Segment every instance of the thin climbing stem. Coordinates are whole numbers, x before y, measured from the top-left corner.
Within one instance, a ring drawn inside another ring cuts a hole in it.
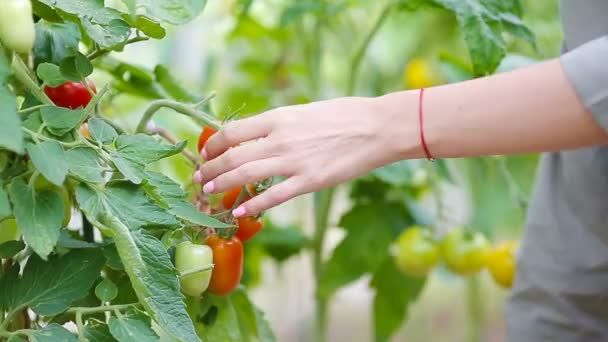
[[[136,133],[145,133],[147,128],[147,124],[158,111],[163,108],[169,108],[181,114],[188,116],[199,124],[209,126],[217,130],[221,130],[221,125],[218,124],[212,116],[195,108],[191,105],[188,105],[171,100],[164,99],[152,102],[152,103],[144,113],[139,123],[136,128]]]

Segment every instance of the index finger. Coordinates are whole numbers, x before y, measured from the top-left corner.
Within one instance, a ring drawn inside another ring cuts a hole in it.
[[[265,137],[270,133],[271,127],[270,122],[264,114],[256,116],[234,121],[227,124],[218,132],[211,136],[201,152],[201,156],[206,160],[210,160],[215,158],[223,153],[231,147],[235,146],[241,143]]]

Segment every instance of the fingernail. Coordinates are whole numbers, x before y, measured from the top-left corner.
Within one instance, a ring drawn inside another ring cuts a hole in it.
[[[203,192],[208,193],[210,193],[214,191],[215,187],[215,185],[213,181],[209,181],[211,182],[207,182],[203,187]]]
[[[206,161],[207,161],[207,153],[205,148],[202,149],[200,154],[202,159]]]
[[[239,206],[239,207],[232,211],[232,215],[237,218],[245,215],[246,213],[246,211],[244,207],[243,206]]]
[[[193,176],[193,182],[196,183],[201,183],[202,181],[202,174],[199,169],[198,171],[195,172]]]

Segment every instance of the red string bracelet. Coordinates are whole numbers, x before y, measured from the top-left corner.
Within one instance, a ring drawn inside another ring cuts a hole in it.
[[[420,139],[422,147],[426,156],[427,160],[432,161],[436,160],[435,159],[432,155],[429,149],[425,138],[424,132],[423,117],[424,119],[423,110],[423,102],[424,88],[420,88],[419,99],[419,111]]]

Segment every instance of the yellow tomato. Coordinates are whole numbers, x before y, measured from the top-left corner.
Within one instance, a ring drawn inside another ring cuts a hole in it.
[[[486,267],[492,276],[496,283],[503,287],[508,288],[512,286],[515,274],[516,268],[515,254],[517,249],[517,241],[506,241],[497,245],[487,254]]]
[[[404,86],[408,89],[416,89],[430,87],[440,83],[431,63],[425,59],[419,58],[414,58],[406,65],[403,76]]]

